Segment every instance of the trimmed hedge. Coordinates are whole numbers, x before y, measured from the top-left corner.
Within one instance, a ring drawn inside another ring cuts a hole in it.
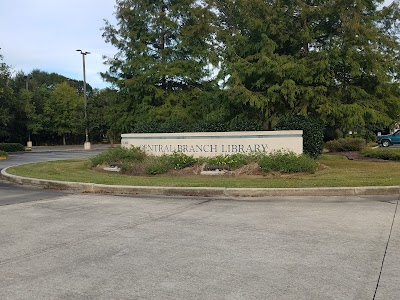
[[[228,122],[212,120],[203,120],[193,123],[189,123],[174,119],[163,121],[158,121],[154,120],[148,121],[140,121],[132,124],[126,129],[130,132],[135,133],[164,133],[187,132],[217,132],[240,131],[258,131],[262,130],[262,124],[259,120],[255,120],[242,116],[238,116]]]
[[[400,161],[400,149],[395,149],[379,148],[373,149],[369,148],[365,148],[362,150],[362,154],[367,157],[375,158],[379,159],[396,161]]]
[[[261,121],[247,117],[240,115],[232,119],[229,124],[229,131],[259,131],[263,130]]]
[[[358,151],[362,150],[365,145],[365,140],[360,138],[339,138],[341,139],[332,140],[325,143],[325,148],[329,150],[331,152],[335,152],[354,151]]]
[[[4,151],[0,150],[0,158],[8,158],[8,153]]]
[[[24,151],[25,149],[25,148],[22,144],[18,143],[0,143],[0,149],[1,151],[10,152]]]
[[[274,128],[276,130],[303,130],[303,152],[313,158],[317,158],[322,154],[324,142],[323,143],[324,131],[324,126],[319,120],[311,118],[307,118],[303,116],[293,116],[280,121]]]
[[[201,120],[192,125],[189,129],[189,131],[194,132],[226,132],[228,131],[228,127],[226,123],[220,121],[206,120]]]

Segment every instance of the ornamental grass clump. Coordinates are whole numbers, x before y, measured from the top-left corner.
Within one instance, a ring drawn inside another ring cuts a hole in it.
[[[292,152],[281,151],[277,151],[262,157],[259,162],[260,168],[265,172],[270,172],[295,173],[303,172],[306,173],[314,173],[318,169],[319,165],[317,161],[304,154],[298,155]]]

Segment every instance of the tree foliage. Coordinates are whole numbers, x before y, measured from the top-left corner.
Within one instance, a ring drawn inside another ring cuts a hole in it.
[[[400,17],[399,0],[394,1],[386,8],[382,0],[184,0],[116,0],[116,25],[106,21],[102,32],[105,41],[115,46],[117,54],[104,60],[110,69],[102,75],[111,85],[110,89],[96,90],[87,85],[87,105],[89,133],[91,141],[101,141],[107,138],[117,142],[121,132],[154,132],[254,130],[271,129],[285,121],[300,118],[320,120],[327,128],[338,129],[342,132],[355,131],[367,135],[399,123],[400,107],[400,46],[399,41]],[[59,143],[61,139],[79,143],[84,140],[83,106],[83,81],[68,79],[63,75],[36,70],[27,74],[10,70],[0,55],[0,142],[25,142],[30,134],[35,143]]]
[[[66,135],[77,134],[80,129],[84,128],[84,124],[83,122],[84,118],[82,112],[83,102],[74,88],[65,82],[56,86],[53,92],[48,100],[45,104],[44,111],[44,118],[47,126],[50,130],[63,138],[63,144],[66,144]]]
[[[145,121],[156,119],[161,120],[166,120],[170,118],[179,118],[185,121],[189,121],[197,110],[199,104],[213,86],[209,78],[213,52],[210,46],[213,42],[212,13],[203,1],[179,0],[159,0],[155,1],[135,0],[122,0],[117,2],[115,15],[119,26],[114,26],[107,22],[103,34],[106,40],[117,48],[118,52],[114,57],[107,60],[110,68],[103,76],[120,90],[120,99],[123,110],[129,115],[121,115],[125,127],[139,118]]]
[[[264,115],[265,127],[270,128],[283,117],[290,115],[317,116],[328,124],[337,124],[348,129],[371,126],[378,127],[386,126],[396,120],[400,108],[398,79],[399,69],[399,45],[398,41],[399,9],[398,2],[394,2],[390,7],[379,9],[383,1],[369,0],[300,0],[253,1],[241,0],[212,0],[219,17],[219,28],[217,37],[220,45],[219,53],[222,58],[220,76],[231,99],[237,99],[256,108]]]
[[[119,141],[120,135],[122,133],[119,129],[119,124],[118,120],[120,111],[117,100],[118,95],[116,90],[108,88],[102,90],[98,90],[94,92],[92,97],[88,103],[89,131],[92,139],[94,139],[98,141],[109,140],[113,143]]]
[[[12,112],[14,107],[13,103],[15,99],[14,92],[8,85],[11,75],[9,66],[3,62],[3,58],[0,54],[0,141],[8,138],[11,134],[11,130],[14,119]]]

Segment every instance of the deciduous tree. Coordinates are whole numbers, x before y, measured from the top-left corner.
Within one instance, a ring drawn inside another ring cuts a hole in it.
[[[48,130],[62,137],[64,146],[66,143],[66,137],[69,135],[75,135],[83,131],[84,126],[83,107],[83,99],[78,95],[77,91],[66,82],[57,85],[47,101],[46,101],[44,109],[44,116]]]
[[[8,65],[3,62],[3,56],[0,55],[0,141],[4,141],[11,136],[11,127],[13,120],[13,116],[12,111],[15,98],[13,91],[9,86],[10,76],[10,69]]]

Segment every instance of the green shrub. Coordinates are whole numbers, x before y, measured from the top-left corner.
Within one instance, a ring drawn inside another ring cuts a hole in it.
[[[386,160],[400,161],[400,149],[393,148],[395,149],[379,148],[373,149],[369,148],[365,148],[361,151],[364,156],[374,158]]]
[[[149,122],[143,121],[139,121],[131,125],[131,127],[129,131],[133,133],[155,133],[160,132],[160,128],[161,124],[154,120],[152,121],[147,121]]]
[[[223,122],[219,121],[206,120],[202,120],[192,125],[192,127],[190,131],[197,132],[224,132],[228,131],[227,125]]]
[[[5,158],[3,157],[8,158],[8,153],[4,151],[0,150],[0,158]]]
[[[181,120],[175,119],[170,119],[160,124],[158,131],[159,132],[166,133],[170,133],[187,132],[189,129],[188,123]]]
[[[167,155],[163,156],[165,155],[157,157],[155,156],[149,157],[146,161],[145,166],[145,170],[146,174],[151,175],[163,174],[167,172],[171,169],[171,167],[168,163]]]
[[[340,150],[338,150],[340,147],[340,143],[338,139],[334,139],[336,140],[332,140],[325,143],[325,148],[330,152],[336,152]]]
[[[163,155],[158,157],[156,156],[149,156],[145,164],[145,172],[150,175],[153,175],[167,173],[168,171],[173,169],[176,170],[182,169],[186,167],[192,166],[199,161],[192,156],[189,156],[183,153],[177,152],[169,155]]]
[[[318,168],[318,162],[306,155],[298,155],[292,152],[278,151],[262,157],[259,162],[260,168],[265,172],[269,172],[273,171],[287,173],[295,173],[299,172],[314,173]]]
[[[91,165],[92,167],[103,164],[109,164],[115,162],[129,162],[142,161],[146,157],[146,153],[138,147],[127,148],[119,147],[115,147],[101,153],[90,159]]]
[[[192,156],[189,156],[183,153],[179,152],[174,152],[173,154],[169,155],[165,155],[164,159],[166,163],[171,169],[175,169],[176,170],[181,169],[194,165],[197,161],[197,159]]]
[[[358,151],[362,150],[365,145],[365,140],[360,138],[340,138],[340,139],[329,141],[325,143],[325,148],[332,152],[357,151]]]
[[[302,116],[293,116],[280,121],[274,128],[276,130],[303,130],[303,152],[313,158],[317,158],[322,152],[323,148],[324,126],[319,120],[311,118],[306,118]]]
[[[262,122],[258,120],[249,117],[245,115],[238,115],[229,122],[229,131],[258,131],[262,130]]]
[[[203,161],[209,165],[222,166],[229,166],[230,169],[235,169],[256,160],[255,155],[239,154],[231,154],[229,155],[221,155],[214,157],[207,158]]]
[[[305,155],[298,155],[294,153],[280,151],[270,154],[258,153],[250,154],[236,153],[238,154],[222,155],[208,158],[204,157],[200,158],[195,158],[179,152],[168,155],[156,156],[148,155],[138,147],[127,148],[117,147],[101,153],[90,159],[90,166],[92,167],[103,164],[108,164],[119,161],[122,173],[127,174],[146,174],[151,175],[162,174],[174,169],[176,170],[191,166],[197,163],[205,163],[209,165],[225,166],[229,166],[232,170],[253,162],[259,163],[261,169],[266,172],[273,171],[278,171],[287,173],[304,172],[314,173],[318,167],[318,163],[311,158]]]
[[[10,152],[24,151],[25,149],[25,148],[22,144],[18,143],[0,143],[0,149],[1,151]]]

